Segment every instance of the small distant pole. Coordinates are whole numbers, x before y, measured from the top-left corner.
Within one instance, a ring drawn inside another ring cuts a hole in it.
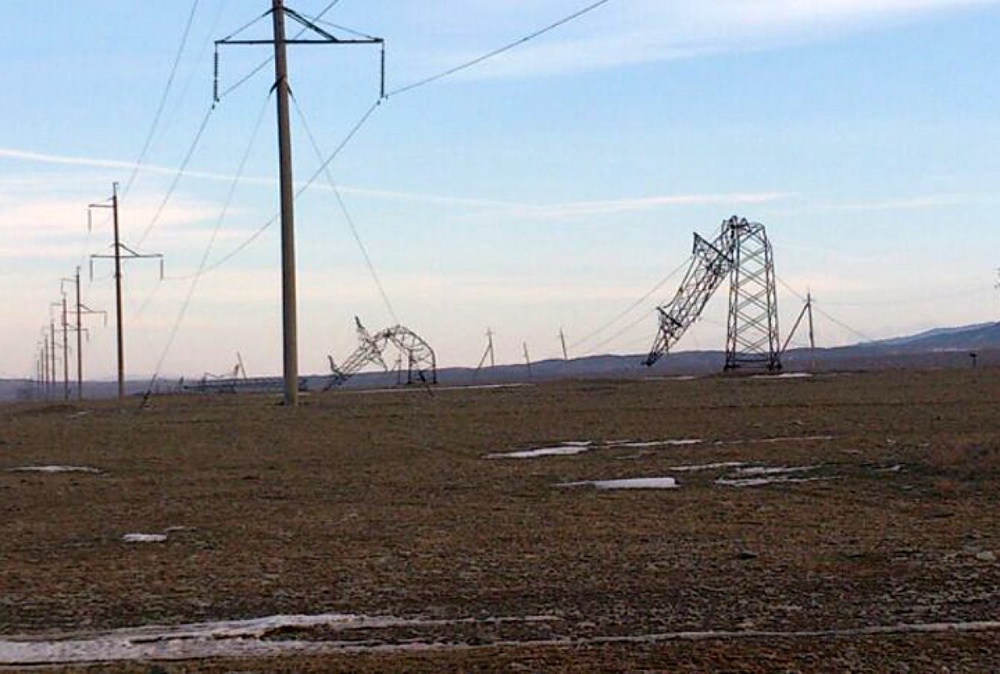
[[[75,291],[75,325],[64,330],[64,342],[67,338],[65,333],[72,329],[76,334],[76,376],[77,400],[83,400],[83,337],[84,329],[82,325],[83,315],[98,314],[104,315],[106,324],[106,311],[94,311],[81,302],[80,266],[76,266],[75,277],[62,279],[64,283],[73,283]],[[64,306],[64,324],[69,324],[66,310]],[[66,299],[64,294],[64,304]]]
[[[486,333],[487,341],[487,346],[477,367],[477,372],[482,369],[483,366],[487,359],[489,359],[491,368],[495,367],[495,362],[493,338],[494,334],[491,328],[488,328]]]
[[[970,352],[969,355],[971,359],[972,367],[974,369],[976,369],[978,356],[977,352]]]
[[[50,334],[51,346],[50,350],[51,366],[51,376],[50,380],[51,384],[51,394],[54,398],[55,393],[57,366],[56,343],[56,336],[54,319],[50,319]]]
[[[564,362],[568,360],[568,354],[565,334],[563,328],[561,327],[559,332],[559,336],[562,349],[563,358]]]
[[[528,375],[529,379],[532,375],[531,362],[528,349],[526,342],[523,342],[523,352],[527,370]]]
[[[67,299],[64,293],[61,300],[62,309],[63,353],[64,392],[63,390],[64,400],[68,401],[70,396],[69,389],[69,366],[68,353],[69,349],[68,342],[68,327],[67,304]]]
[[[48,336],[43,332],[42,347],[41,358],[43,371],[43,375],[42,379],[43,383],[43,397],[48,399],[49,393],[49,367],[48,344]]]
[[[808,326],[810,346],[811,369],[815,370],[816,365],[815,352],[816,347],[815,342],[812,301],[811,291],[807,293],[807,304],[806,302],[808,321]]]
[[[75,274],[76,316],[77,359],[77,396],[78,400],[83,400],[83,367],[82,344],[82,310],[80,286],[80,267],[77,266]]]

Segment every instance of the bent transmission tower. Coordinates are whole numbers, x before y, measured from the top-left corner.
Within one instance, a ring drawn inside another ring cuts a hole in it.
[[[357,317],[355,317],[359,346],[339,367],[332,357],[328,357],[332,374],[325,390],[341,385],[368,365],[374,363],[380,365],[385,371],[389,369],[383,357],[385,351],[391,344],[404,356],[407,367],[406,384],[418,382],[426,384],[437,384],[436,359],[434,351],[423,339],[407,328],[399,325],[388,328],[373,335],[369,333]]]
[[[705,306],[727,275],[730,281],[725,371],[746,368],[780,370],[780,343],[778,335],[777,304],[772,250],[763,225],[734,216],[723,222],[719,232],[711,242],[695,233],[691,264],[676,294],[669,304],[658,307],[659,331],[644,364],[650,367],[669,351],[685,332],[700,316]]]

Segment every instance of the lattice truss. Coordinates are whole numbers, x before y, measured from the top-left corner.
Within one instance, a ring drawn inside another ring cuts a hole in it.
[[[384,357],[387,350],[391,347],[398,353],[400,366],[405,363],[406,369],[406,384],[418,383],[437,384],[436,359],[434,351],[420,336],[403,326],[399,325],[388,328],[374,334],[369,333],[357,317],[355,318],[359,343],[358,347],[342,364],[337,365],[332,356],[328,356],[332,374],[325,390],[341,385],[370,364],[378,365],[385,371],[390,370]]]
[[[762,368],[772,371],[781,369],[776,295],[772,249],[763,225],[742,220],[732,224],[734,245],[733,250],[734,261],[731,273],[725,369]]]
[[[778,336],[777,309],[772,250],[763,225],[734,216],[724,222],[715,238],[710,241],[695,233],[691,264],[671,302],[658,308],[659,330],[644,364],[651,366],[667,353],[700,316],[706,304],[728,275],[730,280],[730,305],[727,331],[726,370],[748,367],[780,370],[780,348]]]

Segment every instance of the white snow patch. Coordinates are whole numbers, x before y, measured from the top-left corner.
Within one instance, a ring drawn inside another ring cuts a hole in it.
[[[265,640],[272,633],[283,628],[325,627],[339,632],[375,628],[414,627],[485,622],[559,623],[560,618],[552,616],[529,616],[522,618],[496,618],[484,621],[474,619],[442,620],[410,620],[387,617],[380,618],[343,614],[274,616],[250,620],[120,629],[106,632],[61,634],[44,639],[28,636],[0,637],[0,667],[29,667],[93,663],[190,660],[216,658],[283,656],[298,654],[398,652],[430,649],[442,651],[473,649],[474,645],[454,642],[407,640],[399,644],[377,641],[339,640],[317,641],[307,639]],[[627,643],[651,643],[677,641],[731,641],[743,639],[806,639],[929,633],[1000,632],[1000,621],[976,621],[859,626],[854,628],[789,631],[767,630],[717,630],[643,633],[627,635],[515,640],[487,642],[480,647],[503,647]]]
[[[614,447],[635,448],[645,448],[667,446],[688,446],[703,443],[702,439],[674,439],[650,441],[619,441],[609,442],[608,446]]]
[[[122,541],[128,543],[154,543],[165,542],[168,537],[166,534],[134,533],[127,533],[122,536]]]
[[[587,481],[564,483],[559,484],[560,487],[592,486],[598,489],[604,490],[627,489],[673,489],[679,486],[674,478],[670,477],[657,477],[655,478],[639,478],[608,480]]]
[[[35,472],[52,474],[61,473],[82,473],[97,474],[102,472],[94,467],[67,465],[36,465],[34,466],[23,466],[6,469],[9,472]]]
[[[483,390],[510,389],[531,387],[535,384],[523,383],[505,383],[503,384],[454,385],[436,387],[435,390]]]
[[[592,443],[588,441],[570,441],[558,446],[545,447],[527,450],[521,450],[510,452],[489,454],[484,458],[491,459],[525,459],[549,456],[554,456],[575,455],[588,451],[592,448]]]
[[[811,373],[801,372],[797,372],[795,373],[786,373],[774,375],[773,374],[765,375],[756,375],[751,377],[751,379],[766,380],[776,380],[799,379],[805,379],[814,377]]]
[[[306,639],[270,640],[264,639],[276,631],[284,629],[323,627],[337,631],[360,630],[378,628],[431,626],[482,622],[475,619],[441,620],[404,619],[391,617],[372,617],[348,614],[322,614],[318,615],[277,615],[255,619],[200,623],[171,626],[150,626],[93,633],[64,634],[44,639],[29,636],[0,638],[0,666],[32,666],[61,664],[145,661],[168,661],[225,657],[253,657],[287,655],[297,653],[348,652],[373,652],[393,647],[380,643],[349,641],[311,641]],[[527,616],[515,618],[494,618],[487,622],[558,622],[560,618],[553,616]],[[433,644],[409,644],[398,646],[400,650]]]
[[[831,478],[820,477],[810,478],[794,478],[783,476],[775,477],[735,478],[720,478],[714,481],[716,485],[741,488],[744,487],[755,487],[773,484],[802,483],[827,480]]]
[[[835,436],[829,435],[815,435],[811,436],[793,436],[769,438],[761,439],[753,442],[764,443],[803,442],[831,441],[835,439]]]
[[[764,476],[813,471],[821,467],[817,465],[811,466],[789,467],[768,467],[762,466],[742,467],[738,468],[736,472],[742,475],[753,476]]]
[[[738,468],[744,466],[746,463],[733,461],[731,462],[720,462],[703,464],[675,466],[669,467],[669,470],[684,472],[690,472],[708,470],[727,468]]]

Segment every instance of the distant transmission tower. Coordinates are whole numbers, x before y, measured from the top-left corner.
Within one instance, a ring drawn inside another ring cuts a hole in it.
[[[730,280],[730,304],[728,321],[725,371],[743,368],[765,368],[769,371],[780,371],[780,341],[778,335],[777,306],[772,250],[763,225],[734,216],[722,223],[719,233],[711,241],[695,234],[691,264],[671,303],[657,308],[659,316],[659,331],[644,364],[650,366],[664,356],[699,317],[708,301],[728,275]]]

